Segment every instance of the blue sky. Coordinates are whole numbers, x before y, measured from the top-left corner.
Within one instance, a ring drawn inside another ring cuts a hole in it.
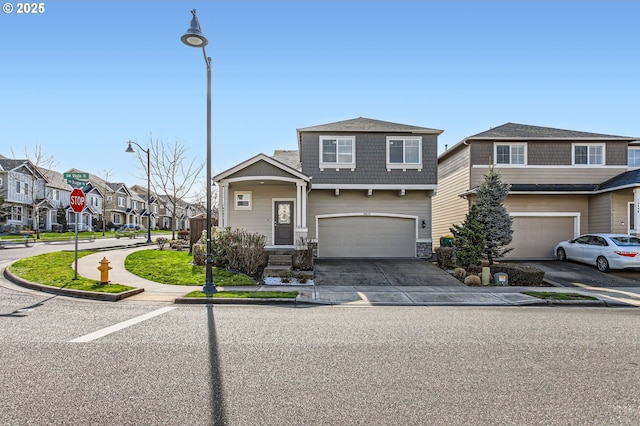
[[[275,149],[296,149],[296,128],[363,117],[445,130],[439,140],[439,153],[466,137],[509,122],[628,136],[640,136],[638,114],[640,98],[638,17],[640,1],[357,1],[183,1],[102,0],[80,1],[48,0],[43,14],[0,13],[0,155],[22,154],[37,144],[56,159],[56,171],[75,167],[101,176],[108,169],[112,181],[143,184],[134,155],[124,153],[129,138],[146,147],[151,137],[173,143],[176,139],[189,148],[187,155],[206,160],[206,67],[200,50],[184,46],[179,39],[189,26],[192,8],[196,8],[213,63],[213,175],[223,171],[259,153],[272,154]]]

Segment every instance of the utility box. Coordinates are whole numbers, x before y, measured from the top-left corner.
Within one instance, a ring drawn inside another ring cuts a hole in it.
[[[494,275],[494,284],[497,286],[508,286],[508,274],[507,274],[503,272],[499,272],[495,274]]]

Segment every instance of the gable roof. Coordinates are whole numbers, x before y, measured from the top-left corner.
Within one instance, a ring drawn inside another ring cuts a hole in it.
[[[214,182],[218,182],[248,167],[261,161],[263,161],[285,172],[305,181],[310,181],[310,178],[294,168],[274,158],[261,153],[213,177]]]
[[[466,138],[466,140],[475,139],[507,139],[511,140],[516,139],[551,139],[555,140],[570,139],[609,140],[621,140],[632,141],[638,138],[585,132],[521,124],[515,123],[507,123],[502,125]]]
[[[342,121],[297,129],[297,132],[382,132],[386,133],[393,132],[442,134],[443,130],[422,127],[383,121],[361,117],[358,118]]]
[[[596,191],[605,191],[615,189],[620,189],[626,187],[636,187],[640,182],[640,169],[633,169],[615,176],[608,180],[602,183],[597,186]]]

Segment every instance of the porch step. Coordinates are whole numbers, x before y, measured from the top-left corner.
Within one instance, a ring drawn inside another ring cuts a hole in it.
[[[293,271],[291,270],[293,269],[289,266],[278,265],[274,266],[268,266],[264,268],[263,272],[263,276],[266,277],[280,277],[283,272]]]
[[[268,260],[268,266],[286,266],[291,267],[292,265],[292,256],[290,255],[269,255]]]
[[[268,255],[268,263],[263,272],[263,277],[280,277],[283,272],[292,271],[292,255],[278,255]]]

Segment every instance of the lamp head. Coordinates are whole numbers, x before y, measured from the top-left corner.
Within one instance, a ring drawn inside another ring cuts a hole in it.
[[[193,16],[191,21],[190,28],[186,32],[181,38],[182,42],[188,46],[195,47],[204,47],[209,43],[206,37],[202,35],[202,33],[198,19],[196,15],[196,11],[194,8],[191,12]]]
[[[135,152],[133,148],[132,149],[132,144],[129,140],[128,145],[128,146],[126,150],[124,151],[128,153],[133,153]]]

